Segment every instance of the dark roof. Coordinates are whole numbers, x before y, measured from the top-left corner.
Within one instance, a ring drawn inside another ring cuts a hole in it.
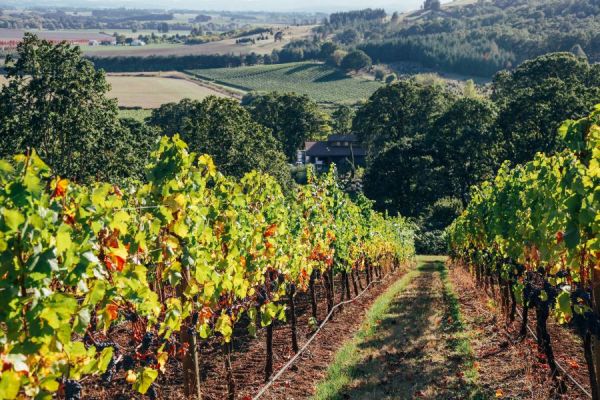
[[[357,142],[359,141],[357,136],[352,134],[341,135],[337,135],[336,134],[328,136],[327,141],[330,142],[340,141]]]
[[[306,152],[306,156],[317,157],[346,157],[351,158],[353,154],[355,158],[356,157],[363,157],[366,155],[366,151],[362,147],[358,146],[352,146],[352,152],[350,147],[335,146],[331,146],[326,142],[316,142],[309,147],[307,141]]]

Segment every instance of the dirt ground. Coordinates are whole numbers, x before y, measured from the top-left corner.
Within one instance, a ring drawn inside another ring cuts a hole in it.
[[[585,399],[589,398],[566,377],[561,378],[567,386],[566,394],[559,394],[556,390],[557,386],[550,375],[547,365],[537,349],[537,344],[529,332],[525,341],[517,341],[520,320],[507,325],[500,308],[492,296],[476,286],[473,278],[463,268],[451,267],[449,271],[449,277],[458,295],[462,314],[471,331],[471,342],[478,369],[478,384],[491,396],[515,399]],[[580,339],[566,328],[549,321],[549,330],[556,359],[586,390],[590,391],[586,365],[584,360],[583,349]],[[530,325],[535,332],[535,314],[530,312]]]

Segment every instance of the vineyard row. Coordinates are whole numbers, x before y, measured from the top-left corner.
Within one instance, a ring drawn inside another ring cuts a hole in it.
[[[576,330],[583,339],[583,349],[590,377],[593,399],[599,400],[600,363],[600,109],[598,105],[589,117],[576,121],[566,121],[558,131],[568,149],[554,155],[537,154],[533,161],[512,168],[507,164],[503,165],[495,179],[473,189],[469,206],[449,229],[451,252],[454,263],[469,268],[483,288],[498,287],[508,321],[514,321],[519,305],[522,309],[521,337],[526,336],[529,311],[534,309],[538,348],[546,360],[559,391],[565,390],[561,374],[557,366],[547,326],[548,319],[552,317]]]
[[[412,225],[401,217],[390,218],[372,210],[371,202],[361,196],[352,199],[338,187],[334,169],[319,177],[309,172],[308,184],[284,191],[272,177],[254,171],[238,181],[219,174],[210,156],[192,154],[178,136],[163,139],[148,162],[146,183],[81,185],[53,175],[49,167],[33,152],[0,162],[0,374],[0,399],[28,398],[47,399],[57,396],[71,400],[82,398],[82,381],[94,374],[108,386],[117,379],[126,381],[138,392],[156,398],[155,381],[173,359],[181,360],[184,385],[187,396],[202,396],[197,352],[202,341],[220,340],[227,355],[236,323],[243,321],[252,335],[259,328],[267,328],[267,339],[272,336],[273,322],[290,316],[292,349],[298,351],[294,298],[297,292],[311,293],[313,317],[317,316],[314,285],[317,280],[324,280],[329,310],[334,306],[334,278],[341,282],[343,296],[350,298],[350,281],[356,290],[358,272],[365,272],[368,281],[412,260],[414,251]],[[116,326],[127,326],[128,340],[116,342],[114,333]],[[265,367],[265,378],[272,374],[272,348]]]

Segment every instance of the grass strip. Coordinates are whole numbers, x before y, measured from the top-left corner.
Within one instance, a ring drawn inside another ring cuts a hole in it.
[[[378,325],[377,321],[382,319],[388,310],[390,305],[396,296],[408,286],[412,279],[421,273],[420,267],[424,264],[420,264],[419,267],[410,271],[397,281],[380,296],[375,301],[367,313],[365,319],[359,331],[355,334],[354,338],[347,342],[336,354],[335,360],[328,369],[326,379],[319,383],[313,400],[337,399],[342,388],[352,381],[352,370],[360,360],[360,353],[357,346],[364,340],[373,335]]]

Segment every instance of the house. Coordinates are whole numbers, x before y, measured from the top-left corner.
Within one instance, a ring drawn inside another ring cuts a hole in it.
[[[297,161],[297,165],[311,164],[315,165],[317,170],[321,170],[333,163],[341,170],[346,170],[352,167],[365,166],[366,151],[362,146],[357,136],[350,134],[345,135],[330,135],[326,141],[313,141],[305,142],[305,146],[303,150],[298,150]]]
[[[97,40],[89,40],[88,45],[91,46],[96,46],[100,45],[100,42]]]
[[[147,44],[143,41],[138,39],[136,39],[131,42],[131,46],[144,46]]]

